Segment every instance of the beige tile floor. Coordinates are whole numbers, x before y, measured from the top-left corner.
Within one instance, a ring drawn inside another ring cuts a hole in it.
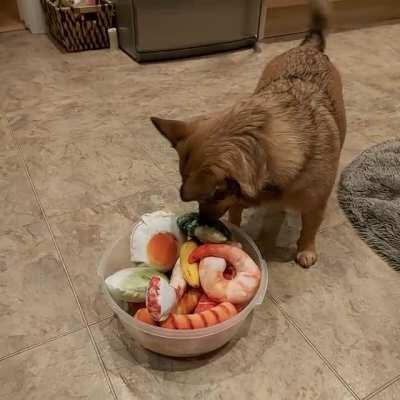
[[[179,203],[176,155],[156,133],[147,119],[152,114],[182,118],[226,106],[252,91],[265,62],[291,46],[293,41],[264,45],[261,54],[248,50],[211,57],[139,66],[121,52],[100,51],[77,54],[61,54],[46,37],[21,32],[0,34],[0,400],[92,399],[237,400],[247,399],[290,400],[400,399],[400,295],[399,274],[394,272],[358,238],[339,209],[333,194],[319,240],[320,258],[317,266],[306,272],[290,260],[298,230],[298,217],[265,210],[249,213],[245,227],[257,241],[270,265],[269,296],[248,321],[246,334],[214,354],[191,360],[173,360],[152,354],[128,341],[101,297],[96,276],[96,263],[107,246],[141,214],[154,209],[189,210],[192,206]],[[331,35],[327,52],[342,71],[348,115],[348,136],[343,153],[341,168],[366,147],[400,134],[400,24]]]

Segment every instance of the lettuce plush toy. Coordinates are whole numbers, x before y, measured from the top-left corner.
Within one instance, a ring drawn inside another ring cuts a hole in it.
[[[146,291],[150,281],[153,276],[158,276],[164,279],[168,282],[168,278],[164,274],[149,266],[137,266],[139,267],[126,268],[118,271],[106,279],[105,283],[110,293],[115,299],[130,302],[138,302],[136,303],[144,302],[146,297]]]

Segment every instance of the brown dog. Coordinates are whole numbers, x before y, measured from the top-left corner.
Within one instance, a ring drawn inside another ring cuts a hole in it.
[[[152,118],[153,125],[172,143],[179,155],[182,180],[181,197],[183,201],[198,201],[201,214],[217,219],[229,210],[230,222],[240,225],[242,209],[271,201],[279,201],[283,207],[300,211],[302,218],[302,229],[298,244],[297,261],[304,267],[309,267],[316,262],[315,237],[323,218],[324,210],[334,184],[341,150],[345,136],[346,124],[340,75],[323,51],[325,46],[324,32],[327,20],[323,1],[313,2],[312,26],[309,33],[301,45],[277,57],[267,65],[253,95],[223,112],[185,122]]]

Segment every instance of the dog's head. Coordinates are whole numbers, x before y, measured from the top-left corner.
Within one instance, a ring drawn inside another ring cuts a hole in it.
[[[216,115],[205,117],[201,117],[188,121],[169,120],[152,117],[151,121],[157,129],[171,144],[179,154],[179,167],[182,180],[180,192],[182,201],[198,201],[201,215],[211,218],[219,218],[232,206],[245,198],[250,198],[256,195],[258,188],[253,175],[256,168],[253,163],[257,161],[257,155],[248,149],[249,141],[243,141],[243,135],[238,134],[237,130],[241,130],[241,126],[248,127],[248,123],[237,112],[232,115]],[[234,119],[238,116],[239,124]]]
[[[179,168],[182,180],[180,192],[182,201],[198,201],[200,213],[209,218],[219,218],[237,201],[236,197],[240,194],[240,187],[231,174],[220,161],[220,152],[209,143],[207,130],[211,128],[211,121],[207,119],[188,121],[188,122],[155,118],[150,118],[154,125],[163,136],[168,139],[179,155]]]

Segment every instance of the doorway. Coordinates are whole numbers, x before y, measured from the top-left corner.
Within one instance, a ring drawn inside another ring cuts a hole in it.
[[[24,23],[20,20],[18,10],[17,4],[17,0],[1,0],[0,13],[0,32],[5,32],[25,29]]]

